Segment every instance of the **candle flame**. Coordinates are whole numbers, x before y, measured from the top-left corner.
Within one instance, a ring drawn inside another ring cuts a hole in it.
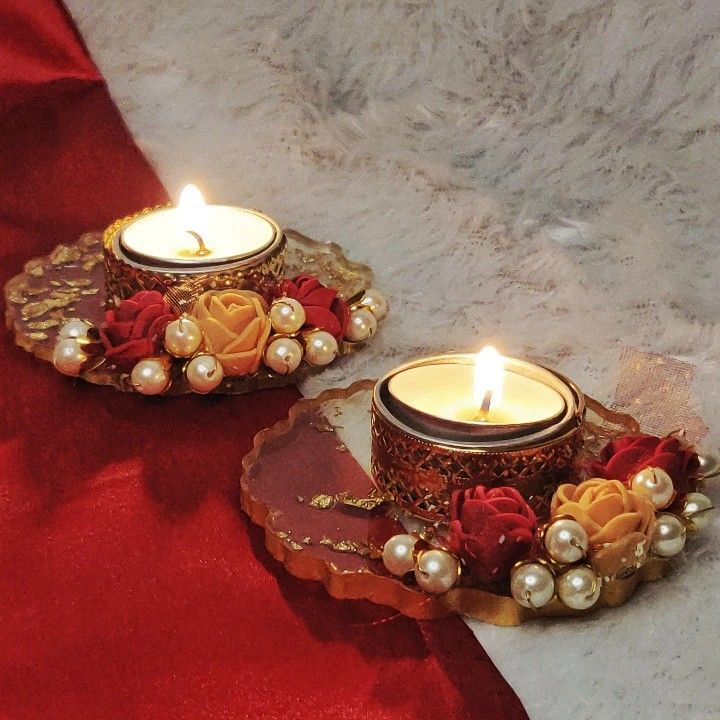
[[[473,399],[475,406],[483,411],[486,416],[491,404],[497,406],[502,397],[504,376],[504,358],[493,346],[485,346],[475,357],[473,393]]]
[[[199,189],[194,184],[188,184],[182,190],[179,197],[178,207],[183,210],[192,212],[193,210],[197,210],[205,206],[205,201],[203,196]]]

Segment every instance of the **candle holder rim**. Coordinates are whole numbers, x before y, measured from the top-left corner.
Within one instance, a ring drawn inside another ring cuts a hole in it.
[[[550,374],[568,389],[573,400],[572,404],[568,404],[561,418],[554,423],[535,432],[509,436],[505,435],[498,437],[472,435],[449,437],[433,435],[422,429],[414,427],[395,414],[382,397],[391,377],[413,367],[451,362],[455,364],[468,364],[473,362],[474,354],[466,353],[447,353],[410,361],[395,368],[378,380],[373,391],[373,402],[378,412],[405,434],[427,444],[452,450],[461,450],[472,453],[494,453],[512,450],[531,450],[553,444],[575,432],[582,421],[585,410],[584,395],[574,382],[560,373],[538,363],[509,357],[505,358],[517,367],[521,366],[530,369],[538,368]],[[509,426],[499,426],[506,430]],[[466,424],[461,421],[456,425]]]
[[[559,381],[552,383],[543,383],[558,394],[562,401],[562,408],[554,414],[543,419],[526,422],[502,423],[483,422],[478,420],[456,420],[433,414],[411,404],[393,394],[390,388],[392,380],[404,372],[421,367],[426,367],[442,364],[459,364],[468,366],[472,364],[473,355],[465,355],[471,362],[435,363],[409,363],[410,367],[398,368],[387,376],[387,390],[394,403],[403,408],[407,414],[421,418],[429,425],[451,432],[457,428],[462,428],[468,436],[504,438],[530,434],[534,430],[540,430],[554,425],[567,415],[568,407],[574,407],[576,400],[569,385],[558,378],[557,374],[535,363],[530,363],[510,357],[514,364],[531,366],[546,372],[552,380]],[[517,368],[506,368],[504,369],[524,377],[530,376],[517,372]]]
[[[215,263],[199,263],[193,258],[153,262],[151,258],[134,252],[125,247],[122,242],[122,233],[124,229],[141,218],[153,213],[170,210],[175,207],[171,202],[164,205],[149,207],[115,221],[103,232],[103,245],[111,250],[118,259],[136,268],[161,271],[170,269],[173,273],[190,275],[200,272],[210,272],[255,265],[272,255],[284,239],[284,232],[275,220],[259,210],[225,205],[221,205],[216,207],[227,207],[244,211],[263,218],[272,226],[274,233],[271,241],[260,250],[236,255]]]

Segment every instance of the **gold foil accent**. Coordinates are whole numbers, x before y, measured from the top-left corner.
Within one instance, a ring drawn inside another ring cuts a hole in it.
[[[336,500],[344,505],[368,511],[372,511],[376,509],[387,502],[387,499],[377,494],[362,498],[358,498],[347,492],[345,492],[336,494]]]
[[[48,336],[46,333],[42,332],[32,332],[30,333],[26,336],[32,340],[39,341],[47,340]]]
[[[290,535],[288,532],[281,531],[277,531],[275,535],[280,538],[286,543],[294,550],[301,550],[305,547],[290,537]]]
[[[79,279],[63,279],[62,282],[69,286],[74,288],[87,287],[92,284],[92,280],[85,278],[81,278]]]
[[[318,509],[323,509],[323,510],[332,508],[335,504],[335,497],[331,495],[323,494],[318,494],[313,497],[310,502],[310,505]]]
[[[97,294],[99,292],[99,288],[93,288],[91,289],[85,289],[80,291],[80,294],[85,296],[89,296]]]
[[[33,330],[43,330],[58,326],[60,325],[60,321],[56,319],[48,319],[48,320],[33,322],[28,322],[27,327]]]
[[[27,304],[22,309],[21,315],[23,320],[26,320],[42,316],[50,310],[55,308],[66,307],[74,301],[74,297],[52,298]]]
[[[328,547],[337,552],[355,554],[366,557],[377,558],[382,557],[382,550],[370,544],[366,544],[351,540],[334,540],[324,535],[320,540],[320,544]]]
[[[30,260],[25,263],[24,268],[25,273],[31,276],[35,277],[39,277],[43,276],[44,272],[44,267],[43,263],[42,258],[35,258]]]
[[[69,246],[60,244],[56,247],[49,256],[50,263],[54,265],[65,265],[76,261],[80,259],[82,255],[82,251],[76,246]]]
[[[24,304],[28,302],[28,298],[24,296],[22,289],[19,287],[10,290],[7,294],[7,300],[15,304]]]

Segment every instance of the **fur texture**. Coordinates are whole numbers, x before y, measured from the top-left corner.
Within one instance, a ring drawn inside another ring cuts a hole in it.
[[[698,410],[720,438],[720,404],[716,393],[720,298],[715,289],[720,263],[716,250],[718,191],[716,176],[720,98],[717,82],[720,6],[713,0],[521,0],[417,2],[371,1],[231,3],[220,0],[147,3],[142,0],[88,3],[72,0],[69,5],[135,137],[152,158],[172,194],[190,179],[201,185],[211,199],[257,207],[316,238],[338,240],[353,257],[371,264],[392,305],[392,315],[374,346],[313,381],[306,392],[381,373],[403,359],[433,350],[474,349],[490,338],[508,352],[538,357],[560,367],[600,399],[611,399],[620,349],[627,344],[688,360],[697,366],[694,395]]]

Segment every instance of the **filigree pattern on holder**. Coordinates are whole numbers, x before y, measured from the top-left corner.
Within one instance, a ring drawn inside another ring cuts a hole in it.
[[[453,489],[471,487],[480,482],[489,486],[514,486],[529,500],[536,498],[538,503],[561,482],[567,482],[573,470],[575,457],[582,442],[582,428],[541,447],[497,453],[457,450],[424,442],[408,435],[389,423],[377,413],[372,414],[373,471],[378,490],[390,496],[400,508],[417,516],[434,521],[447,519],[449,496]]]

